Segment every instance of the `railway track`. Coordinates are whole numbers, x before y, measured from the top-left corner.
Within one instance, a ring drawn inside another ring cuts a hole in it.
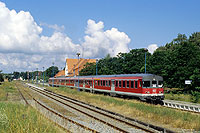
[[[20,94],[23,99],[27,104],[32,106],[38,110],[46,117],[53,121],[59,126],[63,128],[69,132],[73,132],[74,129],[78,129],[75,131],[82,132],[91,132],[98,133],[98,131],[92,129],[71,119],[70,119],[62,114],[51,108],[47,106],[42,102],[36,99],[28,92],[24,90],[25,92],[32,100],[28,100],[32,102],[29,103],[26,99],[20,90],[19,88],[18,90]]]
[[[140,131],[147,132],[174,132],[167,129],[149,124],[139,121],[123,116],[119,114],[102,109],[88,104],[78,101],[62,95],[57,94],[53,92],[46,90],[43,88],[37,87],[33,85],[29,84],[26,85],[30,86],[28,87],[35,91],[39,94],[49,98],[52,99],[60,104],[64,105],[81,113],[85,115],[101,122],[111,127],[116,131],[121,132],[134,132],[138,131],[134,129],[139,129],[138,132],[142,132]]]
[[[196,113],[200,113],[200,104],[193,103],[181,101],[171,100],[163,100],[163,101],[162,105],[169,108],[178,109],[185,111],[193,112]],[[48,87],[48,84],[44,84],[47,85]]]

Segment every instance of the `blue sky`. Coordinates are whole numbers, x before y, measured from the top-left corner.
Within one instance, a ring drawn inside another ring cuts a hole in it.
[[[52,65],[53,61],[59,68],[64,67],[66,57],[67,58],[77,58],[75,53],[80,52],[82,58],[103,58],[107,53],[114,57],[120,52],[127,52],[131,49],[140,48],[149,48],[149,52],[153,52],[157,47],[162,46],[176,38],[178,33],[185,34],[188,36],[195,32],[200,32],[200,7],[199,9],[200,1],[198,0],[129,0],[17,0],[0,0],[0,68],[3,72],[22,71],[27,71],[34,70],[37,68],[41,69],[43,66],[46,68]]]
[[[75,43],[78,43],[80,39],[84,36],[84,32],[88,19],[92,19],[96,21],[103,21],[106,29],[110,29],[111,27],[115,27],[124,32],[130,37],[131,41],[129,45],[130,48],[134,48],[147,47],[148,45],[153,43],[158,44],[158,46],[164,45],[171,40],[176,37],[178,33],[182,33],[188,35],[192,33],[200,30],[200,7],[199,9],[200,1],[198,0],[169,0],[165,1],[157,0],[94,0],[37,0],[22,0],[18,1],[10,0],[1,0],[6,4],[9,9],[14,9],[17,11],[23,10],[25,11],[29,11],[34,18],[37,23],[44,22],[50,24],[65,25],[65,33],[69,35]],[[43,32],[46,35],[50,35],[52,31],[45,28]]]

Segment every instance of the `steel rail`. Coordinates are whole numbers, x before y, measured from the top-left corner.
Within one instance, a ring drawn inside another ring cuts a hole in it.
[[[29,105],[28,101],[27,101],[21,92],[19,88],[17,88],[21,96],[27,105]]]
[[[126,124],[135,128],[141,129],[147,132],[153,132],[149,130],[140,126],[134,124],[121,119],[115,117],[99,111],[85,106],[83,105],[82,105],[84,103],[81,102],[77,100],[72,99],[72,98],[64,97],[63,99],[63,96],[55,93],[54,94],[50,93],[47,91],[47,93],[52,95],[56,97],[58,97],[63,100],[67,101],[80,106],[87,109],[100,114],[106,116],[110,118]],[[75,101],[77,102],[72,102]],[[79,103],[75,103],[78,102],[79,102]],[[46,91],[45,89],[44,91]],[[71,100],[68,100],[69,99],[70,99]],[[81,103],[82,103],[82,104],[79,104]],[[67,98],[68,98],[68,99],[66,99]]]
[[[101,112],[99,111],[97,111],[88,107],[86,107],[80,104],[74,102],[73,101],[75,101],[80,103],[88,105],[88,104],[82,102],[71,98],[69,98],[70,100],[69,100],[65,99],[69,97],[67,97],[59,94],[57,94],[53,92],[48,90],[43,90],[47,92],[46,93],[48,92],[48,94],[52,95],[59,98],[63,100],[67,100],[69,102],[73,102],[75,104],[77,104],[82,107],[89,109],[97,113],[99,113],[106,116],[119,121],[131,126],[135,128],[140,129],[147,132],[153,132],[153,131],[137,125],[135,125],[126,121],[120,119],[109,115]],[[173,131],[160,127],[149,124],[143,123],[145,122],[140,122],[140,121],[129,118],[118,114],[116,115],[117,114],[112,112],[99,108],[96,107],[97,106],[92,106],[94,107],[97,109],[99,109],[108,113],[124,118],[131,121],[136,122],[144,126],[149,127],[152,129],[159,131],[161,131],[169,133],[173,133]],[[35,88],[34,86],[33,88]],[[41,89],[40,91],[42,91]],[[70,101],[72,100],[74,100],[72,101]],[[91,106],[90,104],[89,106]],[[55,94],[52,94],[53,93]]]
[[[33,100],[38,104],[49,111],[62,118],[68,121],[81,127],[85,129],[95,133],[99,133],[99,132],[95,130],[85,126],[81,124],[66,117],[60,114],[49,108],[43,104],[41,103],[32,96],[26,91],[25,92],[31,97],[32,97]]]
[[[39,91],[35,89],[31,88],[32,89],[38,92],[39,93],[43,94],[43,95],[48,97],[58,102],[71,108],[88,116],[105,124],[119,131],[124,133],[128,133],[128,132],[118,127],[106,122],[106,121],[100,119],[92,115],[90,115],[90,114],[85,112],[70,105],[56,99],[50,96],[49,96],[42,92],[39,92],[42,90]]]
[[[104,111],[113,115],[115,115],[125,119],[128,120],[135,122],[144,126],[149,127],[155,130],[168,133],[174,133],[174,131],[161,127],[157,126],[147,123],[141,121],[128,117],[125,116],[118,113],[107,110],[93,105],[89,104],[86,103],[75,99],[73,99],[69,97],[55,93],[54,92],[46,89],[43,90],[47,91],[51,93],[54,93],[56,95],[58,95],[62,97],[67,98],[74,101],[79,102],[88,106],[98,109],[102,111]]]

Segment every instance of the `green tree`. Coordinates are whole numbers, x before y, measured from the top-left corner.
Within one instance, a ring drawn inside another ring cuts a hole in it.
[[[47,77],[54,77],[59,71],[57,66],[52,66],[47,69],[45,71]]]
[[[20,78],[20,72],[13,72],[13,78],[16,79]]]
[[[200,32],[196,32],[192,34],[189,38],[189,42],[193,43],[200,47]]]
[[[80,76],[87,75],[95,75],[96,73],[96,63],[87,63],[83,66],[85,67],[79,72]]]
[[[4,82],[3,74],[2,73],[1,74],[2,70],[0,70],[0,82]]]

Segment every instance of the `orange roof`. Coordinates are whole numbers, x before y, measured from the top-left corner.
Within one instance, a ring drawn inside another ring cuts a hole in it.
[[[66,76],[65,75],[65,70],[62,70],[58,72],[54,77]]]
[[[78,69],[79,67],[79,71],[85,67],[83,66],[87,63],[96,63],[96,59],[86,59],[80,58],[79,60],[77,59],[66,59],[66,65],[68,66],[66,66],[68,69],[68,74],[64,74],[69,76],[73,76],[75,75],[73,74],[78,75]]]

